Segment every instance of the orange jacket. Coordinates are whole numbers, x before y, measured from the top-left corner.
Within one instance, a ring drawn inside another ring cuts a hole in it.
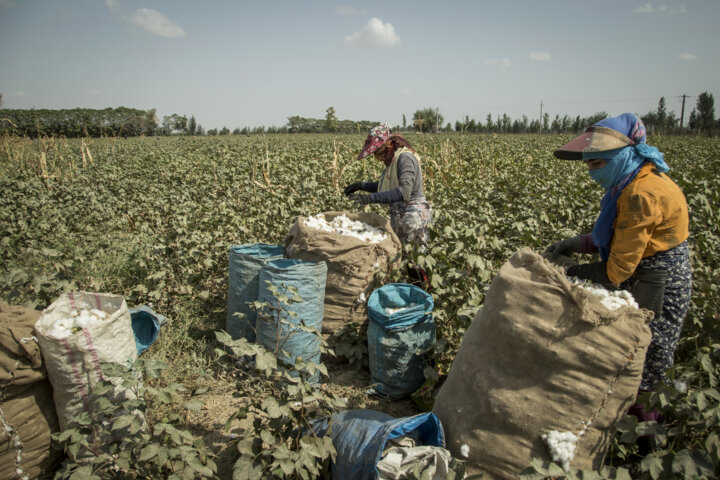
[[[626,280],[633,274],[641,259],[651,256],[658,252],[666,251],[680,244],[689,237],[689,219],[687,203],[683,192],[668,176],[658,171],[652,163],[642,167],[635,178],[623,191],[617,201],[617,215],[614,225],[614,232],[610,245],[610,253],[607,265],[607,274],[611,282],[618,284]]]

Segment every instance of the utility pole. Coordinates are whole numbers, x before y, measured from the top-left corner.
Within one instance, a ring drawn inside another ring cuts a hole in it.
[[[685,101],[687,96],[688,95],[684,94],[682,96],[682,106],[681,110],[680,127],[681,133],[683,129],[684,111],[685,105]]]
[[[438,131],[439,116],[439,109],[440,108],[436,107],[436,126],[435,133],[439,132]]]
[[[543,103],[541,99],[540,108],[540,119],[539,126],[540,124],[539,131],[541,133],[542,133],[543,123],[543,112],[542,114],[543,107]]]

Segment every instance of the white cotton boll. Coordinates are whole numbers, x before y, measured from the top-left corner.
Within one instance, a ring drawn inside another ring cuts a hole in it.
[[[91,313],[96,317],[100,319],[104,319],[107,318],[107,313],[101,310],[97,309],[91,309],[90,312]]]
[[[68,337],[72,334],[71,330],[57,327],[55,327],[50,331],[49,336],[50,336],[57,339],[62,339]]]
[[[600,300],[603,305],[611,311],[616,310],[624,306],[639,308],[633,297],[628,291],[624,290],[611,291],[606,289],[599,285],[594,284],[590,286],[583,281],[575,277],[571,277],[570,280],[574,285],[577,285],[588,291]]]
[[[91,313],[87,310],[82,310],[79,315],[75,320],[74,327],[82,329],[90,325],[95,322]]]
[[[688,388],[688,387],[687,383],[680,380],[675,380],[673,381],[673,385],[674,389],[680,393],[686,393]]]
[[[403,307],[391,308],[393,307],[386,307],[385,310],[386,315],[391,315],[408,309],[417,306],[417,304],[415,303],[411,303],[407,306]]]
[[[569,470],[570,463],[573,459],[576,448],[578,437],[571,432],[560,432],[554,430],[542,435],[542,439],[547,443],[553,461],[560,463],[565,471]]]
[[[349,219],[346,215],[339,215],[329,222],[325,218],[323,214],[316,214],[318,215],[308,217],[305,221],[306,225],[312,228],[327,232],[356,237],[361,240],[371,243],[379,243],[387,238],[387,234],[375,227],[366,223]]]
[[[467,458],[469,457],[470,449],[468,445],[467,444],[463,444],[460,449],[461,456],[465,458]]]

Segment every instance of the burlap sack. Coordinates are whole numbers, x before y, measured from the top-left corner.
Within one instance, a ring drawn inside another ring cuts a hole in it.
[[[52,388],[47,379],[34,383],[13,398],[3,401],[0,406],[0,478],[8,480],[26,478],[32,479],[45,478],[52,478],[53,471],[60,458],[60,452],[52,448],[51,435],[59,430],[57,417],[52,399]]]
[[[55,404],[61,429],[64,430],[71,425],[74,417],[88,408],[89,397],[92,387],[103,379],[101,363],[110,362],[128,365],[136,360],[137,356],[134,334],[131,325],[131,318],[124,297],[115,295],[78,292],[63,295],[46,309],[36,324],[36,331],[50,382],[53,387]],[[81,309],[98,309],[107,313],[108,317],[101,323],[89,326],[68,337],[58,339],[50,335],[54,324],[58,319],[70,317],[72,311]],[[131,395],[130,391],[117,386],[114,393],[114,398],[119,401]],[[112,378],[104,378],[116,384]]]
[[[52,390],[43,365],[41,353],[34,331],[34,326],[41,312],[18,306],[10,306],[4,302],[0,302],[0,479],[41,478],[52,475],[52,471],[61,454],[51,447],[51,435],[58,431],[58,422],[52,398]]]
[[[389,263],[401,250],[400,241],[392,230],[389,220],[375,213],[323,212],[327,222],[340,215],[345,215],[351,220],[363,222],[376,227],[388,234],[387,238],[379,243],[373,244],[351,236],[336,234],[315,229],[305,225],[306,217],[300,217],[291,228],[285,240],[287,258],[308,260],[314,262],[325,261],[328,267],[324,306],[323,334],[330,334],[352,321],[367,325],[367,300],[372,290],[372,284],[375,273],[388,269]]]
[[[610,311],[590,292],[569,282],[561,269],[552,265],[526,247],[516,253],[501,268],[486,295],[483,308],[467,330],[448,377],[438,394],[433,411],[440,419],[445,430],[449,450],[458,458],[462,458],[461,446],[469,446],[468,471],[473,474],[483,473],[490,479],[516,479],[518,473],[529,466],[533,457],[550,460],[548,448],[540,436],[550,430],[585,434],[579,440],[572,467],[587,469],[600,468],[608,447],[614,426],[633,402],[640,383],[645,355],[651,336],[647,323],[652,316],[650,312],[629,307]]]
[[[40,316],[41,312],[19,306],[11,306],[0,300],[0,382],[1,398],[7,399],[21,392],[34,383],[46,379],[46,374],[42,364],[42,358],[34,330],[35,323]]]

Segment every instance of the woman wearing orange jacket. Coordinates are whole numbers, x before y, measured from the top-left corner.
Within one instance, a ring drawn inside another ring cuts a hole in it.
[[[599,262],[571,266],[567,270],[568,275],[632,291],[639,306],[654,311],[656,317],[651,321],[652,341],[646,357],[640,391],[650,391],[658,381],[667,382],[666,370],[672,366],[683,322],[689,307],[692,290],[692,277],[688,246],[689,218],[686,200],[682,190],[665,174],[669,169],[660,150],[647,144],[644,124],[637,116],[627,113],[616,117],[605,119],[588,128],[585,133],[554,152],[557,158],[567,160],[584,160],[592,178],[607,191],[601,202],[601,212],[591,233],[554,243],[546,251],[552,260],[561,254],[598,252],[601,258]],[[652,415],[641,419],[654,421]]]

